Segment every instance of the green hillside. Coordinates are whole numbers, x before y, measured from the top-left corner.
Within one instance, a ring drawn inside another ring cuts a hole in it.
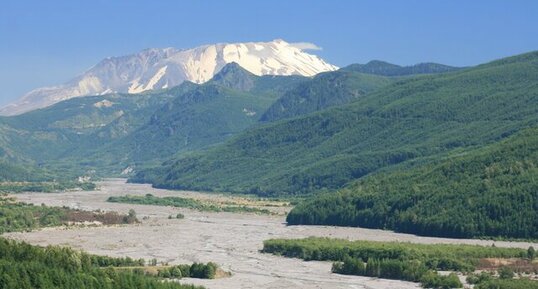
[[[5,161],[0,160],[0,182],[11,181],[46,181],[51,179],[50,175],[43,171],[32,167],[20,165],[9,163]]]
[[[77,178],[78,174],[68,171],[57,173],[48,171],[30,164],[17,164],[9,162],[0,159],[0,196],[4,193],[13,193],[33,191],[34,192],[51,192],[62,191],[70,189],[95,190],[95,184],[87,181],[80,182]]]
[[[411,66],[401,66],[381,61],[373,61],[363,64],[353,64],[345,67],[337,71],[321,73],[309,81],[297,85],[296,87],[288,89],[262,116],[261,121],[274,121],[287,118],[295,117],[322,110],[330,107],[349,103],[356,99],[394,82],[403,77],[408,77],[423,74],[435,74],[455,71],[461,68],[434,63],[422,63]]]
[[[208,82],[201,85],[186,83],[165,92],[171,96],[165,103],[140,116],[133,117],[142,123],[123,137],[111,140],[105,144],[85,153],[83,160],[85,165],[97,169],[118,172],[120,168],[124,168],[128,166],[146,166],[158,163],[177,154],[203,149],[212,145],[217,144],[246,129],[257,124],[261,115],[287,87],[292,87],[305,81],[305,77],[293,76],[257,76],[247,71],[234,63],[229,63]],[[81,158],[74,155],[69,162],[78,162]],[[118,123],[111,127],[116,129]]]
[[[309,81],[300,84],[284,93],[261,117],[261,121],[273,121],[302,115],[317,111],[333,106],[346,104],[360,97],[381,87],[388,85],[392,80],[385,77],[375,75],[371,75],[348,71],[333,71],[319,74]]]
[[[96,167],[121,164],[125,166],[132,164],[164,159],[181,152],[200,149],[223,141],[233,135],[257,123],[260,115],[274,100],[273,98],[239,91],[211,84],[199,86],[188,92],[179,95],[153,112],[146,123],[128,135],[96,150],[89,158],[93,160],[92,165]]]
[[[186,82],[174,88],[137,94],[115,94],[74,98],[43,109],[36,110],[17,116],[0,118],[0,158],[12,163],[42,165],[53,171],[61,173],[67,171],[80,175],[90,171],[95,171],[101,175],[119,174],[126,166],[156,164],[178,153],[193,150],[198,150],[220,142],[241,131],[257,123],[261,115],[284,90],[306,80],[306,78],[297,76],[256,76],[233,63],[226,66],[209,82],[202,85]]]
[[[462,152],[458,154],[410,169],[395,170],[391,172],[377,174],[366,178],[337,193],[320,195],[295,207],[287,217],[288,224],[322,224],[392,229],[401,232],[428,235],[452,237],[481,237],[498,236],[520,238],[538,238],[538,126],[523,131],[495,144]]]
[[[409,66],[401,66],[377,60],[373,60],[365,64],[352,64],[341,69],[345,71],[351,71],[363,73],[370,74],[385,76],[406,76],[420,74],[431,74],[448,72],[457,70],[461,68],[459,68],[436,63],[420,63],[415,65]]]
[[[151,112],[167,102],[173,95],[173,90],[165,92],[132,95],[122,94],[76,98],[65,101],[46,108],[29,112],[18,116],[2,118],[4,125],[4,144],[2,148],[9,151],[9,156],[5,155],[5,159],[22,159],[31,160],[37,163],[45,163],[51,160],[59,159],[71,155],[77,155],[94,148],[115,138],[119,138],[128,134],[144,123],[149,117]]]
[[[276,98],[291,88],[309,80],[309,78],[295,75],[287,76],[268,75],[258,76],[248,71],[235,62],[227,64],[206,84],[212,84],[225,87],[236,90],[246,92],[250,92],[259,95],[268,96]]]
[[[449,73],[408,78],[366,95],[347,105],[328,109],[320,112],[251,129],[233,138],[225,144],[200,154],[186,156],[171,160],[154,169],[141,171],[131,181],[150,182],[158,187],[256,193],[260,195],[283,195],[304,194],[340,188],[351,181],[387,167],[420,157],[442,155],[452,150],[488,144],[506,137],[521,129],[538,124],[538,52],[533,52],[474,67]]]

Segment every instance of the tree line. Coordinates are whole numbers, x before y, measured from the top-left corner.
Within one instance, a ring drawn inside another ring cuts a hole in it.
[[[40,206],[18,202],[11,198],[0,196],[0,234],[5,232],[24,231],[32,230],[38,228],[64,225],[70,221],[83,221],[84,218],[100,218],[107,222],[128,224],[137,222],[136,216],[133,211],[126,215],[122,215],[110,212],[106,213],[87,212],[75,210],[65,207],[50,207],[42,205]],[[77,219],[82,218],[81,220]]]
[[[51,246],[44,248],[10,240],[0,239],[0,289],[11,289],[15,288],[26,289],[33,289],[37,288],[48,289],[131,289],[202,289],[191,285],[184,285],[172,282],[162,282],[162,279],[149,276],[135,270],[130,271],[116,270],[114,266],[128,266],[139,265],[142,261],[124,258],[99,257],[84,253],[75,251],[69,248]]]
[[[271,211],[264,209],[242,205],[233,205],[225,204],[223,205],[195,199],[191,198],[177,197],[158,197],[151,194],[147,194],[143,196],[124,195],[126,196],[112,196],[107,199],[108,202],[124,203],[149,205],[168,206],[193,209],[198,211],[219,212],[238,212],[262,214],[271,214]]]
[[[165,278],[185,278],[189,277],[193,278],[210,279],[214,279],[216,275],[218,267],[215,263],[211,262],[205,263],[194,263],[190,265],[186,264],[178,265],[165,268],[158,270],[158,276]]]
[[[459,288],[463,286],[455,274],[451,274],[444,276],[437,274],[436,271],[452,271],[466,273],[473,272],[481,258],[517,258],[533,260],[534,256],[534,250],[531,246],[528,250],[513,248],[505,248],[468,245],[438,244],[420,244],[393,242],[352,241],[336,239],[311,237],[304,239],[273,239],[264,241],[263,252],[308,260],[334,261],[332,268],[332,272],[341,274],[367,276],[416,282],[420,282],[425,288]]]

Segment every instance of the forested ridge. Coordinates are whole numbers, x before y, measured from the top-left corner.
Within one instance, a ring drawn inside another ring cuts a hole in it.
[[[256,125],[261,115],[283,91],[307,79],[299,76],[256,76],[235,64],[229,64],[212,80],[201,85],[187,82],[175,87],[136,94],[115,93],[96,96],[88,96],[66,100],[45,108],[10,117],[0,117],[0,161],[5,160],[12,164],[21,164],[25,166],[46,167],[56,179],[66,174],[83,175],[89,172],[103,176],[117,175],[128,166],[147,165],[161,162],[175,154],[203,148],[222,141],[251,126]]]
[[[380,170],[414,159],[426,158],[435,159],[466,149],[491,144],[538,123],[538,52],[532,52],[477,66],[446,73],[405,78],[359,98],[349,104],[247,130],[224,144],[200,153],[174,158],[153,169],[139,171],[132,181],[152,183],[155,187],[250,193],[267,196],[308,194],[339,189],[352,181]]]
[[[430,74],[448,72],[458,70],[462,68],[454,67],[436,63],[420,63],[415,65],[407,66],[402,66],[393,64],[378,60],[373,60],[365,64],[352,64],[342,68],[342,70],[347,71],[352,71],[383,76],[400,76],[398,77],[420,74]]]
[[[307,82],[300,83],[296,86],[289,89],[266,110],[259,120],[265,122],[275,121],[283,119],[295,117],[322,110],[334,106],[346,104],[395,81],[394,79],[389,78],[376,75],[359,73],[352,71],[341,70],[337,71],[322,73]]]
[[[323,194],[299,204],[289,214],[287,218],[288,224],[321,224],[391,229],[396,231],[424,235],[466,238],[479,237],[538,238],[538,128],[531,128],[516,134],[498,143],[468,151],[433,162],[411,168],[376,174],[362,180],[336,193]]]
[[[87,181],[80,182],[73,179],[75,178],[69,174],[60,176],[29,164],[16,164],[1,160],[0,161],[0,193],[4,192],[15,193],[25,191],[33,191],[46,192],[61,191],[69,189],[73,189],[92,190],[96,188],[94,183]]]
[[[46,172],[35,168],[11,163],[1,160],[0,161],[0,182],[4,182],[9,181],[13,182],[22,181],[37,181],[37,182],[50,180],[51,178]]]

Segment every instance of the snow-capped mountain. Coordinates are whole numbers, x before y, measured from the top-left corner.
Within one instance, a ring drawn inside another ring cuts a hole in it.
[[[62,85],[36,89],[26,94],[18,101],[0,109],[0,115],[14,115],[40,108],[68,99],[82,96],[104,94],[118,92],[138,93],[149,90],[171,87],[179,84],[186,80],[196,83],[202,83],[208,81],[227,63],[235,62],[252,73],[258,75],[295,75],[312,76],[321,72],[336,70],[336,66],[327,63],[317,56],[307,53],[302,49],[303,45],[288,43],[282,40],[276,40],[269,42],[256,42],[206,45],[190,49],[182,50],[174,48],[154,49],[148,49],[136,54],[126,56],[106,58],[83,74]]]

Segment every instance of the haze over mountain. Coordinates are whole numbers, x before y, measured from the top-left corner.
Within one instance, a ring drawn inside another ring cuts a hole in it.
[[[136,54],[118,57],[110,57],[103,60],[79,76],[61,85],[40,88],[30,91],[19,100],[0,109],[0,115],[15,115],[32,110],[45,107],[55,103],[75,97],[121,92],[138,93],[149,90],[173,87],[187,81],[200,84],[209,80],[228,63],[234,62],[255,75],[291,75],[312,76],[325,71],[332,71],[338,68],[326,62],[317,56],[307,53],[298,45],[278,39],[270,42],[224,43],[200,46],[195,48],[183,50],[174,48],[148,49]]]

